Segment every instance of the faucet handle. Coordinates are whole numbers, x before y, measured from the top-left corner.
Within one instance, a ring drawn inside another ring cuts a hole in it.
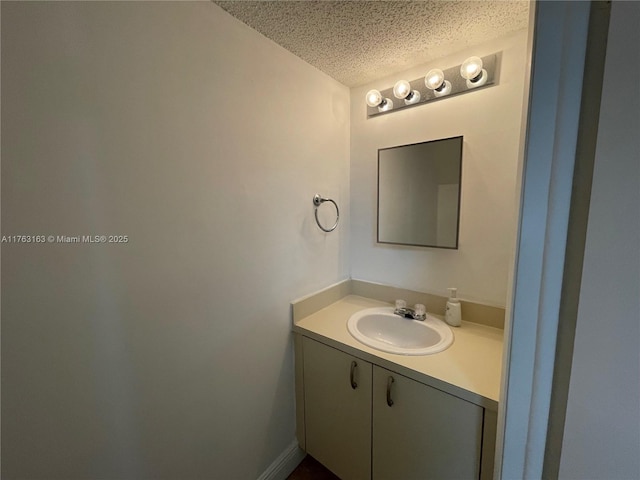
[[[414,309],[416,316],[424,316],[426,313],[426,309],[425,305],[421,304],[415,304]]]
[[[406,308],[406,301],[401,299],[397,299],[395,302],[395,309],[397,310],[401,310]]]

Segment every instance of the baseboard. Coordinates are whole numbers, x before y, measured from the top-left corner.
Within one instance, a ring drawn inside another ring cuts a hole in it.
[[[274,461],[258,478],[258,480],[285,480],[304,458],[306,454],[303,450],[299,448],[297,441],[294,440]]]

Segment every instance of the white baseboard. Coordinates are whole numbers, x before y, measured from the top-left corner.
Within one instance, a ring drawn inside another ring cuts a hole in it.
[[[285,480],[304,458],[306,454],[303,450],[299,448],[297,441],[294,440],[274,461],[258,478],[258,480]]]

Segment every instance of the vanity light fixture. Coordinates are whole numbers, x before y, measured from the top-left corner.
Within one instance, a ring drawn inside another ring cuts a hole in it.
[[[451,91],[452,87],[451,82],[445,79],[443,70],[437,69],[431,69],[426,75],[424,81],[427,88],[432,91],[436,97],[440,97],[448,95]]]
[[[483,67],[483,62],[481,58],[476,56],[473,56],[466,59],[462,64],[460,68],[460,74],[466,81],[467,88],[475,88],[486,84],[488,75],[486,70]]]
[[[365,98],[368,118],[421,105],[446,98],[464,94],[479,90],[478,87],[487,87],[495,84],[498,65],[501,57],[499,53],[494,53],[482,57],[470,56],[464,62],[445,69],[436,68],[430,69],[424,77],[408,81],[404,79],[399,80],[391,87],[382,90],[372,89],[367,92]]]
[[[400,80],[394,85],[393,89],[393,93],[396,98],[400,99],[404,99],[405,105],[411,105],[416,103],[420,101],[421,95],[419,91],[412,89],[410,83],[405,80]]]
[[[366,93],[366,102],[369,107],[377,107],[379,112],[385,112],[393,109],[393,102],[391,99],[383,97],[380,91],[373,89]]]

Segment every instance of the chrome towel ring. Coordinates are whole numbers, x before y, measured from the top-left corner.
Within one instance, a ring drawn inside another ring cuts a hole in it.
[[[317,193],[313,198],[313,203],[315,207],[315,216],[316,222],[319,228],[325,232],[331,232],[336,229],[339,221],[339,209],[337,204],[334,200],[322,197]],[[325,202],[330,202],[334,204],[336,211],[336,220],[333,226],[329,228],[322,226],[318,218],[318,207]]]

